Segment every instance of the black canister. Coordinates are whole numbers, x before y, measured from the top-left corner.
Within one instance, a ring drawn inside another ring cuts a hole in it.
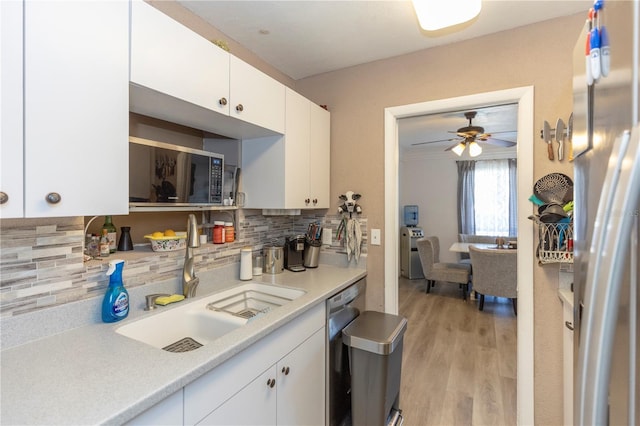
[[[127,226],[123,226],[121,229],[121,235],[118,243],[117,250],[120,251],[129,251],[134,249],[130,233],[131,228]]]

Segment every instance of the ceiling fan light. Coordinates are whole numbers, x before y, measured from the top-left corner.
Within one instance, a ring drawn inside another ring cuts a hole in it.
[[[413,5],[421,27],[427,31],[434,31],[468,21],[472,19],[480,13],[481,7],[481,0],[412,0]]]
[[[464,142],[461,142],[453,148],[452,149],[452,150],[456,155],[461,156],[464,151],[466,146]]]
[[[480,155],[482,152],[482,148],[478,143],[474,141],[475,142],[471,142],[469,146],[469,154],[471,157],[475,157]]]

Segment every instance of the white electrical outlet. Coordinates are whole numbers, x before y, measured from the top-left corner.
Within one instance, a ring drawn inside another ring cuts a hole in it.
[[[381,243],[381,234],[380,229],[372,229],[371,232],[371,244],[374,245],[380,245]]]
[[[332,243],[332,229],[330,228],[323,228],[322,233],[322,244],[325,245],[331,245]]]

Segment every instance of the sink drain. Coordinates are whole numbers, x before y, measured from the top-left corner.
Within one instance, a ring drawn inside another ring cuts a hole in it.
[[[176,353],[186,352],[194,350],[202,346],[204,346],[198,342],[190,337],[186,337],[179,340],[163,348],[163,350]]]

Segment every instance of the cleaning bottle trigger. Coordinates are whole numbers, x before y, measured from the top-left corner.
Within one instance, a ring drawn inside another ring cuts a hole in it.
[[[116,263],[121,262],[118,260],[113,260],[109,262],[109,264],[108,269],[106,273],[107,276],[111,276],[116,270]]]

